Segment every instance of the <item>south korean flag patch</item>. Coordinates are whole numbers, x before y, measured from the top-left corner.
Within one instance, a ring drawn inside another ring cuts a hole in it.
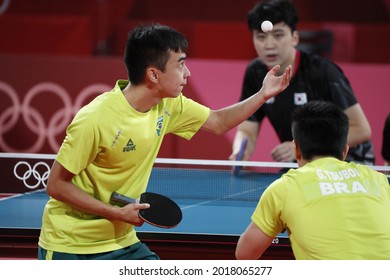
[[[306,93],[295,93],[294,96],[294,104],[297,105],[302,105],[307,103],[308,102]]]

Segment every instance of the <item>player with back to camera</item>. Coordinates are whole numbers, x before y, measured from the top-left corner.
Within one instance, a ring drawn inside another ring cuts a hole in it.
[[[273,160],[280,162],[289,162],[294,161],[294,146],[292,142],[291,128],[291,114],[294,108],[302,105],[311,100],[325,100],[330,101],[339,106],[348,115],[350,122],[348,141],[350,148],[346,160],[373,165],[375,162],[373,146],[370,140],[371,134],[371,129],[367,119],[355,96],[348,80],[339,67],[335,64],[317,55],[298,50],[299,36],[297,29],[298,17],[296,9],[289,0],[273,0],[261,2],[248,12],[247,19],[248,26],[252,33],[253,41],[258,57],[251,61],[247,67],[244,78],[240,100],[244,100],[249,97],[261,87],[261,80],[257,77],[263,77],[274,65],[281,64],[280,73],[289,65],[293,65],[293,76],[288,87],[283,93],[269,100],[243,123],[239,125],[234,140],[230,159],[236,160],[238,155],[241,143],[244,138],[248,138],[243,160],[249,160],[255,149],[262,121],[267,117],[281,142],[272,149],[271,154]],[[268,19],[273,25],[272,31],[266,33],[261,30],[261,24]]]
[[[113,89],[98,96],[78,112],[68,127],[66,136],[61,146],[51,170],[46,190],[50,198],[44,209],[38,252],[38,259],[158,259],[160,258],[138,239],[134,227],[143,225],[143,221],[138,215],[139,210],[148,208],[149,204],[141,203],[129,204],[121,208],[110,205],[110,196],[114,191],[129,197],[137,198],[146,190],[151,171],[164,137],[169,132],[189,140],[200,129],[217,134],[223,134],[243,121],[267,100],[282,91],[288,85],[292,69],[288,67],[282,76],[274,76],[279,70],[279,66],[275,66],[264,79],[262,88],[252,98],[219,110],[213,110],[185,97],[182,92],[190,75],[186,62],[187,41],[183,35],[170,27],[154,24],[147,26],[139,26],[129,33],[125,51],[124,63],[128,72],[128,80],[118,80]]]
[[[311,101],[296,108],[292,116],[292,132],[296,158],[299,168],[290,170],[270,185],[262,195],[254,212],[249,225],[238,241],[236,252],[237,259],[256,259],[260,257],[278,233],[287,230],[295,259],[390,259],[390,189],[387,177],[365,165],[344,161],[348,151],[347,139],[348,131],[348,117],[338,106],[326,101]]]

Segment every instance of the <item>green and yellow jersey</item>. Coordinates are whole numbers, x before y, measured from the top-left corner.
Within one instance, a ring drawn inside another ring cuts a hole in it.
[[[66,136],[57,156],[56,160],[69,171],[74,174],[73,183],[82,190],[99,200],[108,203],[112,192],[116,191],[122,194],[132,197],[138,197],[146,190],[151,171],[164,137],[167,133],[172,133],[189,140],[200,128],[209,116],[210,109],[181,95],[175,98],[166,98],[146,113],[139,112],[132,108],[121,91],[129,82],[120,79],[112,91],[101,94],[79,111],[67,129]],[[112,221],[86,213],[54,199],[51,197],[44,210],[43,221],[39,244],[43,249],[69,253],[80,253],[85,254],[116,250],[139,242],[132,225],[117,221]]]
[[[375,171],[367,166],[341,161],[334,158],[322,158],[309,163],[302,167],[288,172],[269,186],[261,197],[251,220],[266,234],[272,238],[284,229],[288,232],[294,254],[297,259],[390,259],[390,189],[388,180],[385,175]]]

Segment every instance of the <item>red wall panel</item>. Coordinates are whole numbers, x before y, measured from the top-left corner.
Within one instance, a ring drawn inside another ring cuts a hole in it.
[[[103,59],[91,58],[32,56],[8,56],[0,55],[0,152],[56,153],[65,133],[65,128],[77,110],[97,95],[113,87],[117,79],[126,79],[126,73],[122,60],[118,58]],[[216,60],[188,59],[187,64],[192,74],[187,85],[183,91],[185,95],[214,109],[218,109],[238,101],[242,80],[247,60]],[[390,97],[387,93],[390,64],[362,64],[342,63],[340,65],[350,80],[357,97],[367,116],[373,131],[373,141],[377,158],[377,164],[383,163],[380,153],[382,142],[382,131],[385,118],[389,112]],[[167,137],[159,156],[165,157],[209,159],[227,159],[231,151],[231,145],[235,129],[223,136],[216,136],[202,131],[189,141],[173,136]],[[277,142],[277,137],[267,121],[262,126],[260,139],[252,160],[263,161],[272,161],[269,152]]]

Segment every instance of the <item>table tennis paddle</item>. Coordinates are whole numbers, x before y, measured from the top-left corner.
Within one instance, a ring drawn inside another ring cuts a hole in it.
[[[139,201],[139,203],[146,203],[150,204],[150,208],[144,209],[139,210],[139,215],[141,219],[150,224],[157,227],[166,228],[172,228],[176,226],[181,222],[182,218],[182,212],[180,208],[174,201],[167,197],[160,194],[150,192],[146,192],[141,194]],[[112,193],[110,203],[122,207],[128,204],[138,202],[138,200],[123,195],[116,192]]]
[[[243,157],[244,153],[247,143],[247,137],[244,137],[241,143],[240,149],[237,157],[237,161],[241,161]],[[239,172],[241,168],[241,166],[233,166],[233,175],[238,175]]]

